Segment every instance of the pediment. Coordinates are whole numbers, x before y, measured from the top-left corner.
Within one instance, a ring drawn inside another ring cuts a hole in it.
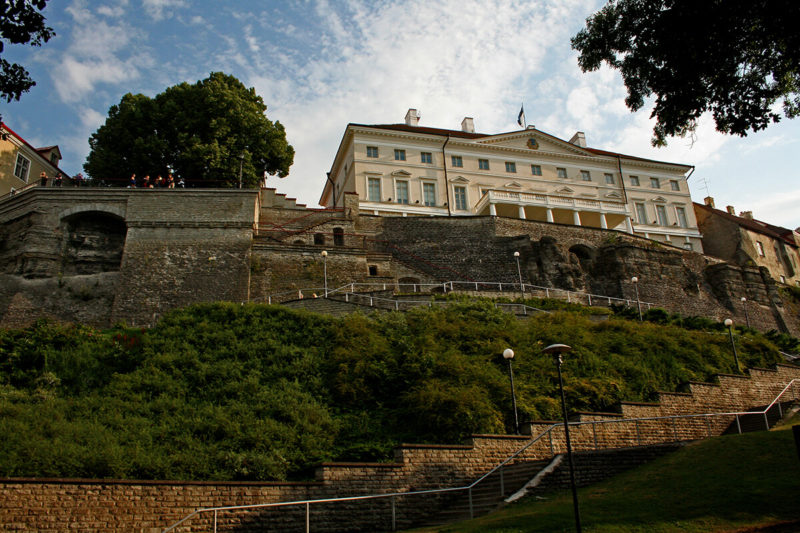
[[[363,174],[372,175],[383,175],[384,173],[379,171],[367,170],[363,172],[365,173]]]
[[[574,193],[574,190],[568,187],[563,187],[561,188],[556,190],[557,193],[567,194],[571,194]]]
[[[512,181],[513,182],[506,183],[504,186],[504,187],[509,188],[522,188],[522,184],[521,186],[518,182]]]
[[[665,203],[667,203],[667,199],[661,196],[659,196],[657,197],[652,199],[652,202]]]
[[[593,154],[580,147],[552,136],[545,134],[534,129],[485,137],[475,140],[476,144],[482,144],[526,150],[534,154],[538,152],[557,153],[563,154],[592,156]]]
[[[450,180],[451,183],[470,183],[468,182],[470,181],[462,176],[458,176]]]
[[[617,192],[611,192],[607,194],[604,196],[607,198],[619,199],[622,199],[622,195]]]
[[[404,170],[396,170],[391,173],[393,176],[397,176],[408,177],[412,174]]]

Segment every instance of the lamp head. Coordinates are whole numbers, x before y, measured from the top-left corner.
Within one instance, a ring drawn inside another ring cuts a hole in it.
[[[732,319],[728,318],[729,319],[725,319],[724,324],[725,326],[730,328],[733,324],[733,323]]]
[[[744,302],[748,301],[747,300],[747,298],[745,297],[741,297],[741,301]]]
[[[320,255],[324,258],[327,257],[328,254],[327,251],[323,250]]]
[[[520,255],[519,251],[515,251],[513,256],[517,258],[521,256]]]
[[[570,346],[563,344],[552,344],[543,349],[543,353],[554,354],[559,354],[573,350]]]
[[[631,278],[631,282],[634,283],[638,283],[638,277],[634,276]]]
[[[503,351],[503,356],[506,360],[510,360],[514,358],[514,354],[515,355],[513,350],[509,348],[508,348]]]

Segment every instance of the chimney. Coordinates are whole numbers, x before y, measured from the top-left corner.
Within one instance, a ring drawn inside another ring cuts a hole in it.
[[[708,196],[704,198],[704,204],[709,207],[714,208],[715,208],[714,200],[713,197],[709,196]]]
[[[572,137],[569,141],[569,143],[582,147],[586,147],[587,145],[585,136],[584,132],[578,131]]]
[[[753,216],[752,211],[742,211],[744,212],[740,212],[739,216],[748,220],[753,220]]]
[[[729,205],[725,207],[727,208],[726,209],[728,213],[728,214],[733,215],[735,216],[736,214],[734,207],[730,205]]]
[[[418,126],[420,115],[416,109],[409,108],[405,117],[405,124],[409,126]]]
[[[475,131],[473,118],[471,117],[464,117],[464,118],[461,123],[461,127],[463,132],[474,133]]]

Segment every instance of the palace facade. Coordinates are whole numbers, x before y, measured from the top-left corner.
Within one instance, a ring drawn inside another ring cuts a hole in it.
[[[555,223],[625,231],[676,246],[702,252],[702,243],[687,182],[693,166],[646,159],[588,147],[583,132],[578,132],[567,142],[530,126],[523,130],[497,134],[475,133],[473,118],[465,117],[460,131],[420,126],[417,110],[409,109],[404,123],[377,125],[348,124],[328,176],[320,201],[324,207],[342,207],[345,193],[357,193],[362,213],[384,216],[448,216],[493,215]]]

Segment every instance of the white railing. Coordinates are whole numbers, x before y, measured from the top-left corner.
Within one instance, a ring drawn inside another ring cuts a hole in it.
[[[500,495],[505,496],[502,468],[518,457],[536,443],[548,436],[551,455],[555,455],[553,431],[558,428],[563,427],[565,423],[554,423],[530,440],[521,448],[470,484],[464,486],[404,492],[396,492],[347,497],[304,500],[259,504],[202,508],[195,511],[163,530],[163,533],[167,533],[190,519],[203,513],[213,513],[213,532],[217,532],[218,512],[299,505],[305,505],[305,532],[310,533],[310,505],[315,504],[391,498],[391,513],[392,531],[396,531],[397,521],[396,498],[419,495],[442,494],[463,491],[468,491],[470,518],[474,518],[474,509],[471,490],[495,472],[500,474]],[[784,416],[780,400],[791,388],[793,401],[797,401],[799,397],[796,386],[800,384],[800,379],[792,379],[764,410],[756,411],[745,411],[631,418],[607,420],[568,422],[569,427],[591,426],[594,439],[593,449],[598,451],[597,426],[608,424],[627,424],[634,423],[636,427],[636,445],[640,447],[643,443],[640,422],[670,420],[672,424],[672,438],[658,442],[646,441],[644,445],[660,444],[680,441],[677,425],[679,420],[705,420],[707,438],[712,436],[711,419],[715,417],[734,417],[738,433],[742,433],[740,417],[758,415],[763,415],[765,425],[765,429],[769,429],[768,411],[777,405],[780,419]]]
[[[477,214],[489,204],[512,202],[516,204],[550,207],[560,207],[585,208],[593,211],[623,213],[627,213],[627,207],[625,203],[602,200],[595,200],[522,192],[498,190],[487,190],[476,204],[473,210]]]

